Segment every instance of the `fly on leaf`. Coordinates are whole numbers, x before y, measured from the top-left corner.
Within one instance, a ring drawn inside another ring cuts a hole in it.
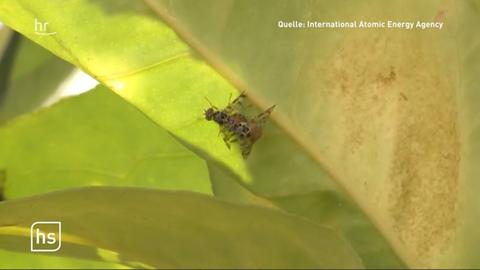
[[[246,159],[250,153],[253,145],[262,135],[263,131],[263,127],[268,117],[272,112],[275,106],[275,104],[255,117],[250,119],[241,112],[246,95],[243,91],[239,96],[227,105],[224,109],[220,109],[214,105],[207,99],[211,107],[208,108],[204,113],[206,120],[215,122],[219,125],[221,134],[226,145],[230,150],[230,143],[238,143],[242,152],[243,159]]]

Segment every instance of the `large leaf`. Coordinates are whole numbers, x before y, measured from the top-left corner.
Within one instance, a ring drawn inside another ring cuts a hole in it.
[[[7,237],[13,228],[29,228],[33,222],[41,220],[57,220],[62,222],[62,234],[71,235],[70,239],[80,239],[85,243],[95,243],[96,247],[104,248],[118,252],[124,258],[156,267],[208,268],[361,268],[360,260],[347,243],[330,230],[307,221],[264,208],[237,205],[219,201],[206,196],[193,193],[158,191],[143,189],[97,187],[78,189],[0,203],[0,233]],[[26,237],[24,242],[0,242],[1,248],[25,249],[29,247],[29,241]],[[16,243],[21,246],[9,246],[8,243]],[[10,236],[20,238],[23,236],[10,234]],[[61,248],[58,254],[63,252]]]
[[[4,269],[30,269],[34,267],[37,269],[49,269],[58,268],[79,269],[77,268],[86,269],[124,269],[129,267],[119,264],[111,263],[107,262],[72,258],[48,255],[36,253],[21,253],[4,250],[0,250],[0,267]]]
[[[475,162],[479,152],[474,141],[478,125],[478,112],[475,108],[478,65],[478,36],[471,32],[479,24],[478,5],[471,1],[444,2],[432,1],[345,1],[337,2],[315,1],[163,1],[131,2],[125,1],[103,2],[85,1],[69,2],[3,1],[0,6],[0,19],[32,39],[97,77],[175,135],[224,163],[244,181],[260,193],[277,196],[292,196],[318,190],[331,179],[351,196],[353,204],[364,210],[368,218],[409,266],[480,266],[472,252],[478,248],[479,233],[475,225],[479,219],[475,194],[477,190]],[[247,88],[253,101],[263,108],[275,102],[278,106],[272,118],[288,137],[278,141],[293,143],[292,154],[278,158],[275,167],[267,166],[258,155],[268,135],[255,148],[251,158],[256,161],[248,172],[236,154],[226,150],[213,124],[198,120],[205,105],[202,97],[207,96],[217,105],[224,105],[233,87],[225,79],[238,88]],[[276,28],[278,20],[308,20],[444,20],[443,30],[306,29],[302,30]],[[278,185],[269,172],[293,166],[288,157],[297,157],[312,164],[311,170],[301,170],[297,178],[284,177]],[[35,17],[48,21],[57,35],[48,37],[35,35],[31,26]],[[213,69],[190,53],[189,47],[212,65]],[[171,28],[166,27],[158,18],[167,22]],[[471,252],[464,252],[466,243]],[[181,42],[175,32],[186,42]]]
[[[244,177],[248,177],[240,155],[235,155],[225,147],[224,143],[218,136],[218,130],[213,124],[202,121],[203,111],[208,104],[203,97],[209,97],[212,102],[220,106],[225,105],[231,92],[235,91],[233,87],[206,64],[191,55],[188,46],[181,41],[172,30],[160,22],[150,8],[139,1],[127,1],[110,2],[92,1],[75,2],[53,1],[43,5],[37,1],[13,2],[1,1],[0,19],[13,28],[51,50],[61,57],[80,67],[109,86],[122,96],[139,107],[155,121],[192,145],[200,147],[227,164]],[[50,36],[37,35],[31,26],[35,19],[49,23],[50,31],[58,33]],[[61,14],[77,14],[74,16],[58,16]]]
[[[459,203],[457,207],[459,214],[458,220],[461,229],[457,236],[458,238],[455,248],[463,252],[458,256],[457,260],[461,262],[466,262],[468,266],[476,267],[480,267],[480,258],[476,251],[479,247],[480,231],[479,225],[480,217],[480,209],[478,206],[479,198],[480,182],[478,181],[480,173],[480,139],[480,111],[478,106],[480,99],[480,80],[478,76],[480,73],[480,43],[478,42],[479,36],[471,33],[468,29],[473,31],[474,27],[480,25],[480,2],[470,1],[458,7],[458,14],[464,18],[458,25],[459,29],[465,29],[458,32],[459,45],[458,49],[460,66],[458,72],[461,80],[459,86],[462,90],[458,96],[460,119],[458,125],[462,130],[461,145],[462,152],[459,175],[459,184],[458,188],[451,191],[458,191]]]
[[[86,17],[90,24],[86,25],[80,23],[81,17],[69,18],[80,22],[65,22],[65,18],[59,18],[63,25],[75,24],[85,26],[73,32],[57,31],[58,34],[72,36],[61,38],[60,43],[50,38],[39,37],[28,28],[23,33],[40,42],[52,43],[50,48],[60,55],[91,72],[133,103],[159,123],[179,137],[196,146],[224,162],[245,181],[250,182],[250,176],[241,168],[242,164],[231,160],[222,141],[218,138],[216,128],[199,121],[203,108],[207,105],[202,97],[207,96],[216,104],[225,104],[229,94],[225,93],[222,98],[217,97],[219,91],[231,91],[229,86],[209,67],[186,54],[186,46],[158,21],[149,17],[129,16],[134,9],[134,15],[156,16],[149,9],[140,3],[133,4],[116,1],[107,5],[87,3],[77,6],[63,3],[59,6],[66,13],[74,11]],[[258,170],[254,169],[253,185],[266,185],[268,194],[279,194],[278,188],[291,192],[308,191],[308,188],[319,188],[333,185],[323,182],[324,172],[301,151],[292,155],[291,151],[296,150],[296,146],[281,134],[271,150],[280,150],[277,145],[281,145],[281,151],[265,152],[266,159],[275,169],[263,166],[264,162],[255,162],[255,151],[251,158]],[[225,177],[232,174],[224,171],[223,166],[210,166],[217,196],[235,201],[245,201],[266,204],[237,184],[227,185]],[[132,26],[136,27],[134,35],[141,33],[133,45],[130,40],[123,39]],[[111,44],[104,42],[105,35],[88,35],[93,31],[99,31],[99,27],[115,42]],[[110,25],[117,25],[121,22],[130,28],[112,32]],[[45,19],[37,12],[50,12],[39,5],[35,16]],[[285,161],[296,156],[296,161],[285,166]],[[51,18],[58,13],[48,15],[51,26],[59,25],[59,23],[52,24]],[[84,32],[82,40],[75,40],[80,32]],[[157,50],[152,44],[169,49]],[[122,58],[113,58],[109,55],[122,55]],[[26,20],[32,19],[31,14],[27,14]],[[400,266],[396,262],[387,266]],[[101,65],[95,62],[102,58]],[[370,267],[376,263],[367,262]],[[35,3],[22,3],[28,6]],[[93,49],[96,57],[92,59]],[[274,159],[268,157],[272,152]],[[157,35],[153,35],[151,31],[156,31]],[[91,49],[92,44],[99,45]],[[63,54],[66,47],[69,52]],[[391,252],[384,246],[387,253]],[[214,92],[218,93],[212,97]]]
[[[117,185],[188,190],[211,194],[211,189],[207,167],[204,161],[184,147],[163,130],[137,110],[110,91],[101,86],[87,93],[76,97],[69,98],[46,110],[17,119],[0,129],[0,168],[5,170],[4,188],[5,198],[10,199],[65,188],[89,185]]]
[[[343,193],[338,191],[318,165],[306,154],[298,150],[298,146],[279,129],[270,125],[264,138],[256,146],[256,151],[250,158],[249,168],[253,178],[251,184],[246,186],[239,177],[233,174],[223,166],[209,162],[210,175],[215,196],[233,201],[255,203],[267,206],[272,204],[287,211],[304,217],[342,233],[350,242],[368,268],[405,268],[404,264],[392,250],[366,216]],[[268,195],[269,204],[265,203],[265,199],[259,202],[260,194]],[[252,199],[252,193],[257,196]]]
[[[211,5],[190,1],[148,1],[155,10],[185,40],[195,48],[220,72],[239,87],[252,90],[250,96],[260,104],[268,102],[279,104],[275,120],[300,146],[346,190],[379,228],[396,250],[409,265],[415,267],[461,266],[478,267],[473,257],[465,255],[463,245],[479,241],[472,224],[478,224],[477,201],[469,195],[470,190],[479,191],[475,184],[469,184],[479,176],[469,171],[479,154],[471,137],[462,136],[478,129],[478,123],[465,118],[465,111],[478,117],[478,109],[471,103],[479,101],[478,96],[470,96],[478,90],[478,83],[473,74],[479,70],[479,35],[474,32],[479,25],[478,2],[429,1],[420,3],[416,1],[344,1],[336,3],[323,1],[306,2],[284,1],[233,1],[216,6],[218,12],[229,16],[211,16]],[[301,30],[281,29],[276,27],[278,20],[295,20],[342,21],[359,20],[443,21],[443,30],[374,30],[370,29],[340,30]],[[293,183],[276,189],[296,188],[299,184]],[[472,227],[466,227],[463,220],[471,220]],[[463,96],[471,97],[467,103]],[[468,154],[461,149],[469,149]]]

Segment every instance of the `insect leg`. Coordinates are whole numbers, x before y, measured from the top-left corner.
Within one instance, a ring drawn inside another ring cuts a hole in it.
[[[243,91],[239,96],[230,103],[230,101],[225,110],[227,113],[232,113],[238,109],[237,107],[242,105],[243,100],[246,96],[245,91]]]
[[[224,137],[228,135],[226,134],[229,134],[230,130],[229,132],[228,128],[223,125],[220,125],[219,127],[219,131],[218,135],[219,137],[221,133]]]
[[[206,97],[204,97],[209,104],[212,108],[218,110],[218,108],[212,104],[208,98]]]
[[[228,132],[224,132],[222,133],[223,135],[223,139],[225,143],[229,150],[231,148],[230,145],[230,139],[233,135],[232,133]]]

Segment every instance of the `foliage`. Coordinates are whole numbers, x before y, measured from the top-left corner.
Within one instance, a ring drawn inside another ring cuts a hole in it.
[[[68,231],[94,242],[105,236],[100,247],[117,252],[129,260],[119,262],[129,266],[130,260],[152,266],[289,267],[359,267],[356,253],[366,267],[390,268],[413,267],[480,267],[480,262],[475,253],[480,237],[478,203],[479,148],[478,73],[480,69],[478,35],[473,34],[480,22],[478,3],[473,1],[336,1],[126,1],[2,1],[0,5],[0,20],[61,58],[82,69],[105,85],[90,93],[64,101],[38,113],[15,119],[0,129],[0,164],[4,172],[4,193],[8,201],[0,205],[0,213],[15,223],[30,201],[52,208],[51,213],[72,221],[81,220],[87,208],[94,220],[104,224],[121,220],[157,239],[184,236],[172,254],[159,245],[157,253],[167,258],[179,257],[178,261],[153,261],[146,250],[133,251],[113,243],[119,236],[115,230],[100,236],[84,228]],[[208,105],[204,97],[222,108],[231,96],[246,88],[250,101],[260,110],[277,103],[264,136],[255,146],[249,159],[244,161],[236,147],[230,152],[225,146],[215,125],[202,119],[202,112]],[[359,20],[444,20],[443,30],[373,30],[283,29],[276,27],[278,20]],[[128,215],[123,217],[113,206],[123,188],[76,189],[44,194],[48,191],[91,185],[141,186],[156,189],[189,190],[185,193],[129,189],[134,195],[121,205]],[[255,238],[265,239],[265,247],[281,246],[274,252],[264,254],[271,264],[242,258],[255,256],[245,245]],[[203,233],[213,236],[212,249],[232,252],[214,260],[204,254],[209,248],[208,242],[200,250],[197,241]],[[35,35],[32,24],[35,18],[48,22],[55,36]],[[55,207],[52,203],[70,196],[92,198],[91,202],[72,201],[71,210]],[[220,219],[227,224],[223,235],[214,230]],[[262,220],[262,229],[246,228],[255,220]],[[161,230],[170,224],[182,224],[182,230]],[[9,237],[8,227],[0,227],[0,232]],[[35,218],[29,212],[23,226]],[[0,224],[9,225],[8,220],[1,215]],[[102,218],[110,210],[112,214],[110,221]],[[209,194],[216,198],[201,196],[194,192]],[[324,250],[327,243],[337,249]],[[239,228],[226,219],[237,220]],[[180,152],[180,160],[171,156]],[[14,199],[37,194],[42,196]],[[185,215],[168,215],[176,211]],[[197,202],[187,206],[184,201]]]

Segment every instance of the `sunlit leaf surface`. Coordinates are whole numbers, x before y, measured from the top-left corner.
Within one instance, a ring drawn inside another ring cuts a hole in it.
[[[0,129],[0,166],[5,172],[4,189],[4,196],[9,199],[60,189],[90,185],[115,185],[187,190],[211,194],[211,189],[206,163],[183,146],[162,129],[126,102],[104,87],[98,87],[90,92],[76,97],[69,98],[48,109],[19,119],[8,124]]]

